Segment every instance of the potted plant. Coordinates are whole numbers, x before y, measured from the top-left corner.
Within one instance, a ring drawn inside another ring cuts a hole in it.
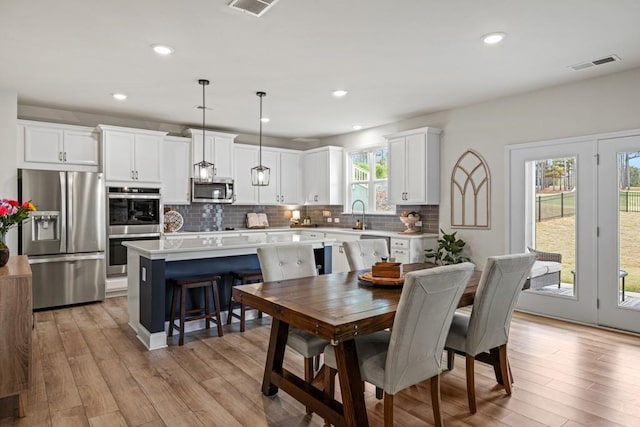
[[[466,244],[464,240],[456,238],[457,231],[450,234],[445,233],[441,228],[442,237],[437,240],[438,244],[437,249],[425,249],[425,257],[429,262],[432,258],[435,265],[443,265],[456,264],[471,261],[471,259],[461,254]]]
[[[12,199],[0,199],[0,267],[3,267],[8,261],[10,254],[5,241],[7,232],[13,227],[17,225],[27,218],[31,212],[36,210],[36,208],[31,201],[26,201],[21,204],[17,201]]]

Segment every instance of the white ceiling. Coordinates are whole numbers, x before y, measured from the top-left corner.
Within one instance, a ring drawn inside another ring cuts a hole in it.
[[[0,0],[0,87],[17,90],[20,104],[144,119],[167,123],[201,126],[201,88],[196,81],[201,77],[213,81],[207,89],[207,127],[256,134],[258,127],[258,90],[267,91],[263,113],[272,120],[262,128],[265,135],[293,138],[318,138],[352,131],[352,124],[370,127],[501,96],[640,67],[640,0],[281,0],[260,19],[226,7],[230,0]],[[575,72],[567,66],[615,54],[623,60]],[[497,46],[486,46],[479,37],[493,31],[507,32],[507,38]],[[170,44],[176,51],[171,57],[159,57],[149,47],[155,43]],[[110,94],[123,91],[130,97],[124,102],[115,101]],[[338,100],[330,92],[341,87],[350,93]]]

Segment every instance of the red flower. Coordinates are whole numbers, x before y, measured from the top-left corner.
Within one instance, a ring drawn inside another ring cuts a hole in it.
[[[10,199],[5,200],[12,206],[16,207],[19,206],[19,202],[16,200]]]
[[[1,206],[0,207],[0,216],[2,216],[7,215],[9,211],[7,207]]]
[[[27,209],[29,209],[29,201],[24,201],[22,204],[22,208]]]

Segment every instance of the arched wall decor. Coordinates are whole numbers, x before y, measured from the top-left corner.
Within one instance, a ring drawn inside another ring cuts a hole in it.
[[[490,228],[490,171],[485,161],[480,154],[470,149],[461,155],[452,171],[451,180],[451,227],[468,228]]]

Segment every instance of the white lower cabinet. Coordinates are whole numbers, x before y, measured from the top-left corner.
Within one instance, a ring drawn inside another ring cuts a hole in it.
[[[395,258],[395,262],[399,262],[404,264],[411,263],[425,262],[424,250],[435,247],[437,237],[433,236],[424,236],[426,237],[414,238],[391,237],[390,242],[390,257]]]
[[[349,241],[358,240],[361,238],[356,235],[326,233],[326,238],[330,238],[335,239],[332,250],[332,272],[335,273],[346,272],[350,271],[349,265],[347,259],[344,247],[344,242]]]

